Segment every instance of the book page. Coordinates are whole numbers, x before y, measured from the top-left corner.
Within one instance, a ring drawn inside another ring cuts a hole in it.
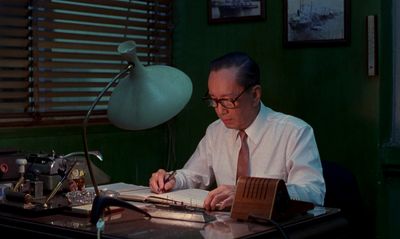
[[[119,198],[124,200],[137,201],[144,202],[148,199],[147,198],[153,195],[158,195],[152,192],[151,192],[150,188],[146,187],[148,188],[136,189],[138,190],[124,191],[120,192]]]
[[[140,190],[148,188],[149,187],[132,184],[130,184],[122,182],[116,182],[118,183],[114,183],[99,185],[98,188],[101,192],[102,191],[110,190],[118,192],[132,191],[136,190]],[[94,191],[94,189],[91,185],[91,187],[87,187],[86,190],[90,190]]]
[[[203,208],[204,200],[208,194],[208,191],[200,189],[189,189],[179,190],[161,194],[152,193],[149,188],[141,190],[130,191],[120,192],[119,199],[127,200],[158,203],[178,205],[178,206],[182,205],[186,206],[199,208]]]
[[[184,189],[161,194],[155,194],[149,197],[147,201],[158,201],[158,199],[164,200],[168,200],[165,202],[169,204],[182,205],[188,206],[190,207],[203,208],[204,199],[205,199],[208,194],[208,191],[200,189]]]

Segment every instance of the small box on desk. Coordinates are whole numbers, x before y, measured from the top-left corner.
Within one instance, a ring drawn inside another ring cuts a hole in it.
[[[272,220],[277,220],[286,219],[296,214],[303,213],[315,207],[312,203],[292,200],[289,197],[286,186],[284,181],[280,179],[263,178],[253,177],[239,177],[235,197],[231,211],[231,218],[239,220],[259,219]]]

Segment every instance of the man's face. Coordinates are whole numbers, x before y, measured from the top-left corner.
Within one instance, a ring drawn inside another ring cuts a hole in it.
[[[215,107],[215,111],[218,117],[220,118],[227,128],[238,129],[245,129],[252,123],[258,112],[258,107],[259,99],[253,87],[244,92],[235,102],[235,108],[231,109],[224,108],[220,103]],[[239,85],[236,81],[236,75],[238,71],[236,67],[232,67],[210,72],[208,80],[208,88],[210,97],[215,100],[226,99],[235,99],[244,89],[244,87]]]

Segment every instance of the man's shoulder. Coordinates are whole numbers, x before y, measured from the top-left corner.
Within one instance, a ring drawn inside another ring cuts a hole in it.
[[[292,115],[280,112],[274,111],[268,108],[268,113],[266,118],[266,122],[271,124],[272,123],[274,124],[288,126],[294,128],[298,128],[296,129],[307,127],[311,127],[309,124],[302,119]]]
[[[211,138],[222,137],[226,137],[231,134],[236,130],[228,128],[227,128],[223,122],[219,119],[217,119],[208,125],[206,132],[206,135],[210,136]]]

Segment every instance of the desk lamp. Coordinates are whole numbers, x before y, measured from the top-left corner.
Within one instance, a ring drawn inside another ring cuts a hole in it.
[[[136,55],[136,43],[133,41],[127,41],[122,43],[118,47],[118,51],[128,63],[127,67],[112,79],[97,97],[89,109],[83,123],[83,136],[85,156],[90,176],[95,192],[96,196],[93,202],[91,214],[91,223],[96,223],[103,212],[103,209],[108,206],[117,206],[129,208],[150,216],[148,213],[126,202],[113,197],[101,195],[93,173],[89,158],[86,129],[91,112],[104,94],[110,87],[117,83],[110,97],[108,107],[108,117],[111,123],[117,127],[128,130],[139,130],[151,128],[163,123],[175,116],[180,112],[190,99],[192,92],[192,84],[189,77],[181,71],[173,67],[162,65],[157,65],[143,66],[138,59]]]

